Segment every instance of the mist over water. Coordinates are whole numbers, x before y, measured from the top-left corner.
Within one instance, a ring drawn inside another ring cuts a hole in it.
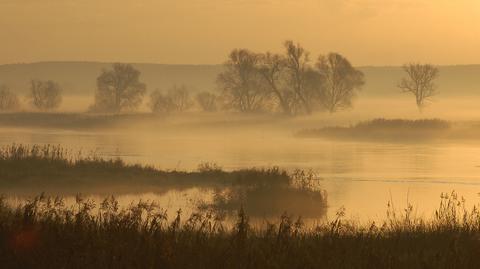
[[[474,139],[438,141],[359,141],[318,138],[298,138],[293,134],[301,129],[337,125],[346,126],[381,115],[391,119],[407,114],[414,118],[443,118],[451,121],[472,124],[477,118],[473,112],[473,103],[467,98],[454,100],[448,103],[444,100],[427,109],[424,114],[419,114],[408,100],[399,100],[386,103],[381,99],[359,100],[355,109],[333,115],[320,113],[313,116],[293,119],[284,119],[267,116],[247,116],[218,114],[178,115],[142,122],[119,124],[111,128],[94,128],[78,129],[42,127],[30,128],[0,128],[0,145],[9,145],[14,141],[19,144],[47,144],[60,145],[73,151],[92,152],[101,157],[110,158],[121,158],[129,163],[149,164],[161,169],[193,171],[201,162],[214,162],[228,171],[242,168],[278,166],[291,171],[297,168],[314,171],[318,178],[320,187],[328,192],[328,217],[332,217],[338,209],[344,206],[348,216],[361,221],[384,219],[387,202],[391,200],[400,210],[409,203],[415,206],[417,215],[428,218],[438,206],[439,196],[442,192],[456,191],[467,199],[467,204],[477,204],[480,181],[480,143]],[[145,189],[145,194],[120,195],[119,200],[125,202],[141,198],[165,201],[164,205],[172,210],[182,207],[195,207],[195,200],[209,199],[208,194],[193,190],[158,194]],[[378,111],[366,110],[367,107],[378,107]],[[446,112],[451,110],[454,105],[459,113]]]

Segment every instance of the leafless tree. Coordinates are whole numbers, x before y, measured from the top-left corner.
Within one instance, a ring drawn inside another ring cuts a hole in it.
[[[404,92],[408,93],[412,93],[415,97],[417,106],[421,112],[424,107],[426,102],[433,96],[437,93],[437,88],[433,81],[438,77],[439,71],[435,66],[428,64],[424,64],[412,63],[404,65],[403,69],[407,73],[407,77],[402,79],[398,87]]]
[[[262,83],[260,74],[258,70],[258,64],[260,60],[260,56],[257,54],[244,49],[234,49],[229,56],[229,60],[224,64],[225,70],[217,77],[217,83],[222,92],[223,98],[227,103],[227,107],[235,109],[242,112],[254,112],[264,110],[268,99],[269,92],[267,91]]]
[[[111,112],[117,113],[123,111],[129,111],[137,109],[141,103],[146,90],[146,85],[139,80],[141,73],[130,64],[123,64],[117,63],[113,65],[111,70],[103,70],[101,74],[97,79],[97,90],[95,96],[95,103],[92,108],[94,111]]]
[[[258,69],[260,73],[267,88],[277,100],[280,108],[284,114],[289,115],[294,114],[294,103],[292,102],[294,99],[294,94],[290,90],[285,84],[286,66],[286,58],[283,56],[278,54],[274,54],[267,52],[261,56],[259,65]]]
[[[193,104],[188,90],[186,86],[179,86],[179,87],[175,85],[164,94],[159,90],[154,91],[151,95],[150,106],[153,112],[159,113],[184,112],[190,108]]]
[[[29,95],[27,95],[27,99],[29,99],[32,105],[36,108],[43,111],[51,110],[59,107],[61,103],[62,99],[62,95],[61,94],[62,90],[60,86],[55,82],[50,80],[46,81],[36,80],[31,80],[31,86]]]
[[[290,99],[289,103],[296,106],[292,109],[298,111],[299,105],[301,105],[306,114],[311,114],[313,108],[312,103],[315,92],[307,84],[309,83],[307,78],[311,72],[311,68],[309,64],[309,54],[300,44],[296,44],[292,41],[286,41],[284,44],[286,51],[285,65],[287,72],[287,82],[291,92],[289,97]]]
[[[185,111],[192,107],[193,103],[192,99],[191,99],[189,91],[185,85],[177,86],[176,85],[172,87],[174,88],[169,89],[167,94],[171,100],[174,111],[181,112]]]
[[[325,56],[320,56],[317,63],[317,68],[320,74],[322,86],[320,93],[320,100],[328,110],[331,113],[335,112],[341,109],[351,107],[353,98],[358,90],[364,85],[364,76],[362,72],[354,68],[346,58],[339,54],[335,53],[331,53]]]
[[[217,110],[217,96],[210,92],[204,91],[197,94],[196,97],[197,102],[202,109],[204,111],[208,112],[212,112]]]
[[[150,94],[150,100],[149,105],[153,113],[169,113],[174,110],[173,109],[171,101],[166,94],[165,94],[161,91],[157,89]]]
[[[234,50],[230,55],[229,61],[225,64],[226,70],[219,76],[218,81],[231,105],[241,111],[254,111],[260,107],[263,109],[268,108],[272,105],[286,115],[311,114],[314,110],[326,107],[332,112],[351,105],[351,101],[355,94],[355,91],[360,89],[364,83],[363,74],[350,65],[347,59],[338,54],[330,54],[324,57],[320,57],[316,69],[311,65],[309,59],[309,53],[299,44],[292,41],[284,42],[285,54],[273,54],[269,52],[262,54],[254,53],[247,50]]]
[[[20,104],[19,99],[15,93],[11,92],[7,86],[5,85],[0,85],[0,111],[12,111],[17,110],[20,106]]]

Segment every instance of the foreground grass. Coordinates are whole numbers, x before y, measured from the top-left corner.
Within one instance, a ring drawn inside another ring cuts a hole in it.
[[[18,207],[11,207],[4,200],[0,200],[0,259],[2,268],[480,268],[480,262],[480,213],[475,207],[472,211],[465,210],[463,201],[454,194],[442,196],[440,206],[430,221],[412,218],[412,207],[408,208],[400,214],[389,207],[385,223],[361,226],[343,219],[343,212],[339,212],[336,219],[329,222],[323,222],[313,227],[306,227],[300,219],[293,219],[284,213],[275,223],[266,223],[261,227],[251,227],[246,211],[240,208],[234,225],[225,225],[222,216],[213,211],[193,214],[185,219],[180,210],[172,221],[168,221],[167,213],[154,203],[140,202],[127,208],[119,208],[118,203],[113,197],[107,198],[97,207],[90,201],[77,197],[75,205],[67,206],[61,198],[39,196]]]

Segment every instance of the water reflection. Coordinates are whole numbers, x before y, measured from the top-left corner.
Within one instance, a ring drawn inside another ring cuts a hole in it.
[[[322,179],[322,187],[327,190],[330,206],[329,215],[334,214],[336,209],[344,205],[347,209],[347,214],[362,219],[384,218],[387,200],[392,199],[401,207],[406,205],[406,200],[417,206],[420,214],[428,214],[438,205],[440,192],[448,192],[455,189],[473,203],[477,201],[480,178],[480,146],[474,143],[412,144],[334,142],[315,139],[295,139],[289,135],[267,134],[260,130],[257,134],[240,136],[229,134],[173,134],[153,132],[141,136],[115,132],[89,132],[11,129],[0,130],[0,145],[7,145],[12,143],[39,144],[60,144],[75,151],[94,152],[103,157],[120,157],[129,162],[151,164],[160,168],[194,170],[199,163],[207,161],[216,162],[226,169],[253,167],[267,167],[275,165],[288,169],[298,168],[315,170]],[[155,198],[170,204],[183,203],[194,195],[171,194]],[[151,197],[154,193],[121,197],[127,201],[137,197]]]

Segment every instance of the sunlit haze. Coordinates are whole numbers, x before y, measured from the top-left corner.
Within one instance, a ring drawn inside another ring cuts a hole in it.
[[[211,64],[222,63],[227,53],[233,48],[240,47],[262,52],[267,50],[282,51],[281,43],[288,38],[302,43],[314,56],[332,51],[347,55],[355,65],[397,65],[412,61],[425,61],[443,65],[480,63],[480,2],[476,0],[252,0],[40,0],[0,0],[0,64],[26,62],[57,61],[150,62],[156,63]]]
[[[284,269],[307,268],[350,269],[369,268],[410,269],[443,268],[470,269],[480,267],[480,0],[0,0],[0,268],[59,268]]]

